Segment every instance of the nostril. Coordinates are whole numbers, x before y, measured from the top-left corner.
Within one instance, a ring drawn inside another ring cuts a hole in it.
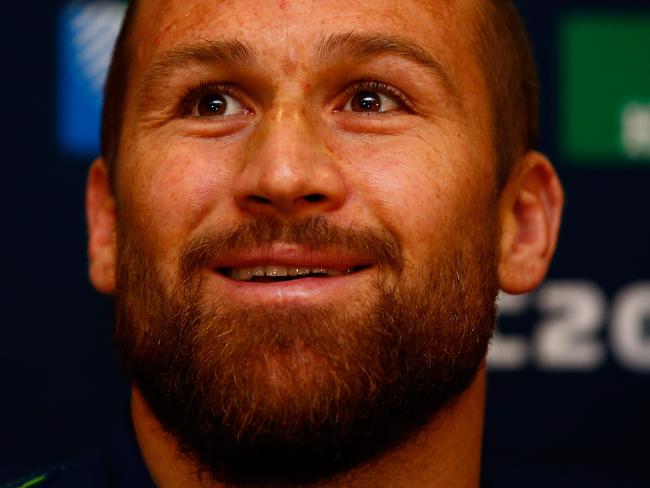
[[[248,194],[245,199],[248,204],[254,207],[261,208],[265,207],[268,208],[274,207],[283,208],[296,205],[300,206],[301,203],[309,205],[317,204],[328,200],[327,195],[316,193],[301,196],[292,201],[288,197],[283,195],[275,197],[267,197],[257,194]]]
[[[269,199],[261,196],[255,195],[248,195],[248,200],[254,203],[263,204],[265,205],[272,204],[272,201]]]
[[[307,202],[312,203],[318,203],[324,200],[325,196],[321,194],[311,194],[303,197]]]

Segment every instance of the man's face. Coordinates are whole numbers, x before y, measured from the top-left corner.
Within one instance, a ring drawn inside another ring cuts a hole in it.
[[[240,463],[253,472],[287,478],[290,469],[298,480],[326,476],[382,451],[431,418],[434,412],[466,387],[484,356],[493,323],[496,282],[496,173],[485,85],[471,44],[476,20],[467,2],[447,2],[323,0],[315,1],[143,1],[133,34],[136,50],[126,106],[116,185],[118,206],[117,339],[134,379],[164,426],[178,437],[184,449],[218,476],[237,477]],[[305,466],[305,472],[296,476],[296,461]]]

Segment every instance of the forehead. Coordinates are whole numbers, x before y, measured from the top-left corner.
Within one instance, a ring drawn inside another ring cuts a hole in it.
[[[242,40],[268,54],[288,58],[299,58],[302,48],[329,34],[339,32],[370,32],[386,35],[408,35],[425,48],[435,51],[437,55],[454,60],[460,51],[469,47],[472,30],[475,22],[471,0],[376,0],[370,1],[353,0],[140,0],[133,34],[137,51],[138,64],[145,64],[161,52],[167,51],[181,44],[205,40],[231,39]]]

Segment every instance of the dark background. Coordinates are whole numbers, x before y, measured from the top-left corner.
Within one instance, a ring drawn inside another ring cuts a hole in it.
[[[542,75],[542,149],[555,162],[566,189],[567,205],[559,249],[546,284],[537,292],[516,302],[505,300],[498,342],[516,340],[516,354],[496,354],[491,360],[490,384],[486,414],[485,465],[492,477],[503,487],[650,486],[650,306],[640,312],[639,340],[646,345],[631,363],[617,348],[611,326],[629,290],[638,290],[649,304],[650,271],[648,217],[650,206],[650,160],[633,162],[609,156],[592,161],[574,160],[562,149],[562,49],[559,32],[562,20],[573,12],[650,14],[650,1],[562,1],[519,2],[531,35]],[[37,467],[73,458],[102,440],[112,421],[124,413],[128,389],[112,361],[110,341],[111,301],[93,291],[86,277],[84,186],[90,156],[70,156],[57,141],[57,20],[65,1],[4,1],[2,37],[4,65],[0,82],[2,90],[2,157],[0,187],[4,279],[1,284],[0,373],[0,479],[6,479]],[[650,64],[650,44],[636,61],[646,73]],[[583,349],[595,350],[597,358],[580,360]],[[603,70],[608,70],[608,60],[603,58]],[[650,86],[645,94],[650,101]]]

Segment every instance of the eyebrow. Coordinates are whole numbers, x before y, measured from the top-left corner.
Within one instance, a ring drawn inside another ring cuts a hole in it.
[[[457,103],[462,107],[460,92],[444,66],[418,44],[404,37],[380,35],[350,32],[329,35],[318,43],[316,49],[316,58],[324,63],[331,63],[338,59],[355,58],[362,58],[366,56],[375,56],[390,53],[406,58],[415,63],[422,66],[438,78]]]
[[[253,65],[257,62],[254,49],[238,40],[208,40],[204,39],[201,43],[183,44],[162,54],[146,71],[138,91],[138,100],[150,87],[155,86],[169,77],[175,70],[185,68],[193,64],[214,65]]]
[[[317,42],[314,53],[317,61],[323,64],[333,64],[343,59],[351,59],[388,54],[394,54],[407,59],[425,68],[441,81],[444,87],[452,96],[457,105],[462,107],[462,98],[457,87],[442,64],[415,42],[403,37],[349,32],[328,35]],[[145,73],[138,92],[138,99],[152,87],[167,79],[175,70],[185,68],[194,64],[229,66],[254,66],[258,59],[254,48],[238,40],[204,40],[200,43],[184,44],[162,54]]]

